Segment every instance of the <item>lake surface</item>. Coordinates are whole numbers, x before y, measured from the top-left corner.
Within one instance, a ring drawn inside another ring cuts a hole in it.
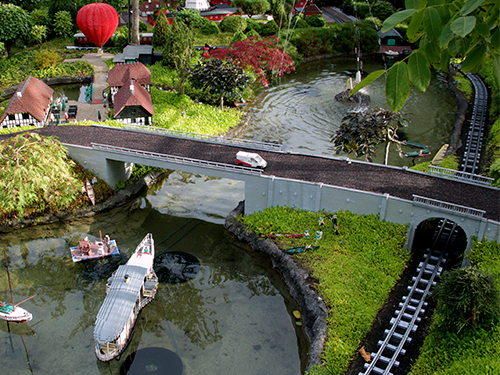
[[[184,365],[184,374],[267,374],[271,368],[275,374],[300,374],[307,362],[308,345],[301,327],[296,324],[292,313],[297,307],[291,298],[281,277],[273,268],[269,260],[235,240],[221,225],[191,217],[178,217],[161,212],[166,209],[157,203],[158,193],[178,178],[174,176],[148,194],[125,206],[94,217],[24,229],[1,235],[2,243],[8,252],[15,303],[33,294],[39,295],[22,305],[35,316],[31,322],[18,324],[0,321],[0,352],[3,368],[11,373],[28,374],[76,373],[81,374],[118,374],[128,355],[139,349],[159,347],[178,354]],[[200,262],[199,271],[188,282],[176,283],[161,281],[156,298],[140,315],[131,344],[119,359],[105,364],[98,361],[94,353],[93,327],[95,318],[105,296],[105,282],[113,271],[130,256],[146,233],[152,233],[155,239],[157,260],[169,252],[182,252],[194,257]],[[69,251],[86,233],[99,237],[99,230],[116,240],[123,255],[86,264],[72,262]],[[0,300],[10,300],[6,272],[0,275]],[[188,198],[181,204],[193,213],[199,205]],[[176,212],[178,200],[169,212]],[[211,216],[220,220],[218,211]],[[177,194],[173,183],[172,195]]]
[[[345,71],[357,69],[357,62],[355,58],[333,58],[303,64],[293,73],[282,78],[279,86],[265,89],[250,108],[251,119],[247,128],[245,128],[243,137],[256,140],[277,141],[284,143],[288,151],[310,154],[333,156],[335,151],[331,138],[339,128],[342,118],[350,111],[363,109],[367,107],[349,103],[337,103],[334,98],[337,94],[345,90],[350,76]],[[424,94],[413,89],[408,100],[402,111],[408,114],[411,122],[408,127],[399,129],[400,139],[426,144],[433,155],[450,139],[457,104],[448,89],[444,74],[433,73],[430,86]],[[378,107],[389,109],[385,96],[385,75],[361,91],[371,96],[370,108]],[[396,146],[392,145],[388,164],[399,166],[412,166],[411,158],[400,158]],[[385,68],[382,64],[369,58],[363,58],[363,70],[368,73]],[[383,164],[385,145],[380,145],[374,162]],[[416,161],[431,161],[433,156]],[[402,151],[407,152],[414,150],[405,146]],[[355,155],[351,153],[350,158],[355,159]]]
[[[179,357],[184,365],[184,374],[299,374],[306,368],[308,347],[303,330],[296,323],[292,313],[297,307],[288,292],[281,277],[273,268],[269,260],[235,240],[223,228],[224,217],[244,198],[244,182],[178,172],[172,172],[143,196],[122,207],[92,217],[23,229],[0,235],[0,245],[8,251],[15,303],[35,294],[39,295],[21,305],[35,316],[30,323],[10,324],[0,320],[0,354],[2,370],[11,374],[118,374],[132,352],[149,348],[162,348]],[[356,68],[356,59],[332,59],[305,64],[282,80],[280,86],[265,89],[250,109],[253,118],[242,136],[258,140],[283,141],[291,151],[327,155],[335,154],[330,140],[343,116],[356,106],[334,102],[334,96],[345,88],[348,76],[343,71]],[[182,252],[194,257],[200,262],[199,271],[185,284],[161,281],[156,299],[141,312],[131,344],[119,359],[105,364],[98,361],[94,354],[93,325],[105,295],[105,284],[112,271],[125,262],[146,233],[153,233],[158,260],[167,253]],[[442,77],[436,74],[430,87],[425,94],[413,92],[404,110],[413,114],[413,123],[401,135],[412,141],[426,143],[434,154],[449,139],[454,116],[455,104]],[[86,235],[99,236],[99,230],[116,240],[122,256],[85,265],[71,262],[69,248]],[[373,106],[386,107],[382,80],[367,89]],[[0,272],[0,300],[10,301],[6,270]],[[410,161],[391,154],[391,165],[410,165]],[[384,68],[378,63],[365,61],[363,69],[369,71]],[[143,372],[156,373],[153,366],[144,366]]]

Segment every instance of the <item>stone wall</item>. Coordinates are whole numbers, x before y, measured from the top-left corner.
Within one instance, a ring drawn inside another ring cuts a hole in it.
[[[309,358],[307,369],[319,363],[323,347],[327,332],[326,320],[327,314],[327,309],[320,296],[314,289],[308,273],[297,266],[291,255],[284,254],[274,242],[260,237],[250,231],[246,230],[246,226],[235,219],[237,215],[243,213],[244,207],[244,202],[240,202],[237,208],[231,212],[226,218],[224,226],[229,231],[240,241],[248,243],[253,250],[260,252],[268,256],[271,260],[274,268],[278,270],[282,275],[290,293],[298,305],[302,316],[302,322],[306,333],[310,341]]]

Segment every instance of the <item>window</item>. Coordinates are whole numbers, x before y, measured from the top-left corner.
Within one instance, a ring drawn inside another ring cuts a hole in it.
[[[30,117],[28,113],[23,113],[22,116],[23,119],[26,120],[30,118],[28,117]]]
[[[9,113],[8,118],[10,121],[14,121],[15,119],[15,114],[10,114]]]

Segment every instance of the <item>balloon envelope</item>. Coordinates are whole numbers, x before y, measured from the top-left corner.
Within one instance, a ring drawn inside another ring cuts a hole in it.
[[[119,23],[119,17],[117,12],[111,5],[104,3],[90,3],[81,8],[78,13],[76,21],[79,28],[86,37],[89,40],[97,46],[102,47],[114,33]]]

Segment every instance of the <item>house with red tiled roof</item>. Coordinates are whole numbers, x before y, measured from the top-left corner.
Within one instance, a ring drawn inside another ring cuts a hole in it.
[[[296,5],[294,8],[293,13],[295,14],[300,13],[305,14],[303,15],[307,17],[316,14],[322,15],[322,11],[321,10],[317,5],[313,4],[313,0],[307,1],[309,0],[300,0]]]
[[[156,12],[161,9],[161,5],[162,1],[154,0],[156,1],[145,1],[139,6],[140,16],[142,17],[146,17],[149,15],[153,15],[155,11]]]
[[[125,124],[129,124],[150,125],[152,122],[152,117],[154,113],[151,97],[149,92],[140,84],[133,79],[130,79],[128,84],[123,85],[118,91],[115,96],[114,110],[113,118]]]
[[[8,105],[0,118],[0,128],[8,128],[32,125],[33,126],[42,127],[46,124],[50,112],[50,108],[52,101],[53,89],[37,78],[29,76],[18,88],[12,97]]]
[[[144,88],[148,92],[150,91],[151,79],[151,73],[150,69],[140,62],[135,62],[131,63],[120,63],[115,65],[108,73],[108,84],[110,93],[109,102],[110,106],[113,107],[114,99],[117,93],[122,86],[129,84],[130,80],[132,79]]]

